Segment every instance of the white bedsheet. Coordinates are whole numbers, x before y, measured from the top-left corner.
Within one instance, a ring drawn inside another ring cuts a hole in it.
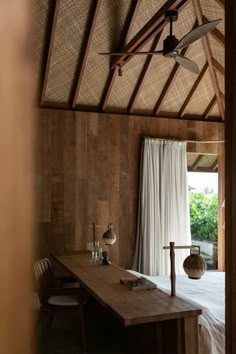
[[[183,274],[176,277],[176,289],[177,295],[200,306],[203,310],[203,314],[199,318],[199,354],[225,354],[225,322],[224,318],[225,314],[225,273],[221,272],[207,271],[200,280],[192,280]],[[155,276],[157,277],[143,275],[134,271],[128,271],[137,276],[143,276],[157,284],[157,287],[170,294],[170,281],[169,277],[163,277]]]

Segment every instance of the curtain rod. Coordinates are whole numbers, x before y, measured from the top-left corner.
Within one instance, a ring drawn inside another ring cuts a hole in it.
[[[191,143],[202,143],[206,144],[215,143],[223,143],[226,141],[222,140],[205,140],[207,141],[201,140],[183,140],[175,138],[152,138],[148,136],[145,136],[145,138],[153,139],[163,141],[168,140],[173,141],[177,141]]]

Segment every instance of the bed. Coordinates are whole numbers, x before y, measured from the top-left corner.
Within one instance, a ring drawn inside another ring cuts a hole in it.
[[[209,271],[208,270],[200,280],[191,280],[185,275],[178,275],[176,278],[176,286],[177,296],[181,297],[196,304],[200,305],[203,310],[203,314],[199,318],[199,354],[225,354],[225,276],[225,272]],[[129,270],[129,272],[137,276],[143,276],[157,284],[157,287],[170,294],[170,280],[168,276],[164,277],[156,276],[147,276],[134,271]]]

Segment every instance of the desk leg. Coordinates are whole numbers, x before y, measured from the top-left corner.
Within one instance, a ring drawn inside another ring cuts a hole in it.
[[[198,330],[198,316],[192,316],[194,317],[189,317],[181,319],[178,322],[178,353],[180,354],[184,353],[185,354],[199,354],[199,346],[198,339],[199,341]]]

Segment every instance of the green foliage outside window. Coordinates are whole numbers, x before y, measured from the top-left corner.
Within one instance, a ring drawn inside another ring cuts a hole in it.
[[[191,229],[192,239],[203,241],[217,241],[218,231],[218,194],[190,193],[190,213]]]

